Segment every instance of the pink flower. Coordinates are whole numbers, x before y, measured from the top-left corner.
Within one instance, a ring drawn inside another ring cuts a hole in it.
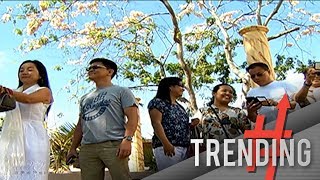
[[[287,47],[291,47],[295,44],[291,43],[287,43],[286,45]]]
[[[11,15],[7,13],[6,13],[2,15],[1,20],[1,21],[5,23],[11,20]]]

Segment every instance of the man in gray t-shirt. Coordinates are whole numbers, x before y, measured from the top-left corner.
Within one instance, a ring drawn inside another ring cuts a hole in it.
[[[138,121],[138,110],[134,96],[128,88],[118,86],[111,83],[111,80],[115,75],[117,71],[117,65],[112,61],[102,58],[97,58],[90,61],[90,67],[87,68],[89,79],[95,82],[97,89],[83,96],[80,101],[80,107],[79,120],[74,135],[70,151],[67,156],[67,161],[72,159],[72,157],[77,157],[76,149],[81,143],[81,147],[79,157],[81,172],[81,176],[82,180],[103,180],[105,166],[109,169],[112,179],[121,180],[125,180],[130,179],[128,164],[128,158],[131,153],[131,146],[132,138],[136,129]]]

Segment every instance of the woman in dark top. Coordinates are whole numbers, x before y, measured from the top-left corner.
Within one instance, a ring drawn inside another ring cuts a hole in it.
[[[182,83],[182,79],[175,77],[168,77],[161,80],[159,84],[157,93],[154,99],[151,100],[148,105],[149,113],[154,131],[154,135],[152,139],[152,144],[157,165],[159,171],[186,159],[187,157],[187,150],[190,143],[190,139],[189,118],[187,113],[183,107],[177,102],[177,98],[181,97],[184,91],[184,87]]]

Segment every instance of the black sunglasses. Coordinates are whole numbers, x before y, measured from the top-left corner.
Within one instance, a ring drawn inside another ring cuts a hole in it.
[[[258,77],[264,76],[262,75],[267,71],[264,71],[264,72],[251,75],[252,80],[253,79],[257,76]]]
[[[318,71],[314,73],[315,75],[320,76],[320,71]]]
[[[94,66],[90,66],[86,68],[86,71],[95,70],[100,68],[107,69],[105,66],[97,65],[92,65]]]

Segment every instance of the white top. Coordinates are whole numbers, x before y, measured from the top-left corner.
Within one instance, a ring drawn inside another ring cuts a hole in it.
[[[287,82],[283,81],[273,81],[267,85],[254,88],[250,90],[249,91],[247,95],[248,97],[251,96],[263,96],[267,98],[267,99],[271,99],[277,102],[279,102],[282,98],[285,93],[289,96],[289,100],[293,100],[295,94],[298,90],[295,86]],[[277,111],[277,107],[273,106],[262,106],[258,111],[259,114],[261,114],[265,115],[265,123],[271,122],[272,121],[276,119],[278,110]]]
[[[314,103],[320,101],[320,87],[314,88],[315,87],[310,87],[308,91],[307,98],[307,99],[310,103]]]
[[[50,160],[49,159],[50,151],[49,142],[49,138],[46,130],[44,126],[44,122],[45,114],[49,104],[45,104],[41,102],[37,103],[29,104],[18,102],[17,104],[20,110],[24,139],[25,165],[21,167],[12,169],[13,173],[8,175],[0,175],[0,180],[4,179],[15,180],[48,180],[48,173]],[[40,86],[36,84],[23,91],[23,93],[28,94],[35,92],[40,89],[45,88]],[[19,87],[18,91],[22,89]]]
[[[22,121],[39,121],[42,123],[44,122],[45,114],[46,111],[49,105],[50,104],[45,104],[41,102],[37,103],[31,104],[19,103],[19,109],[20,107],[21,117]],[[28,89],[23,93],[30,94],[30,92],[28,92]],[[40,89],[42,89],[42,87],[38,87],[37,89],[36,87],[36,91]]]

